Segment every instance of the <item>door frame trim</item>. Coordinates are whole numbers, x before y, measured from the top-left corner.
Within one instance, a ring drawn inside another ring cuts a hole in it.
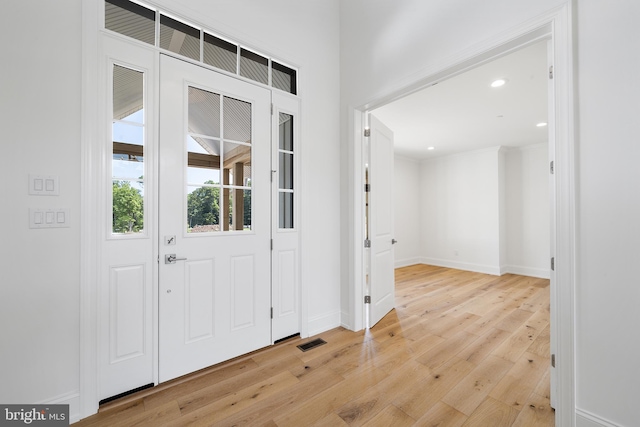
[[[409,80],[398,80],[398,84],[386,91],[372,94],[370,98],[347,106],[347,134],[349,194],[350,202],[348,206],[348,257],[349,261],[348,282],[348,311],[342,320],[343,326],[355,331],[363,330],[365,324],[364,295],[366,271],[364,244],[364,195],[362,190],[364,183],[364,138],[365,116],[369,111],[447,78],[452,77],[474,67],[507,54],[514,50],[551,36],[555,57],[554,69],[555,91],[554,107],[555,137],[555,177],[556,207],[554,212],[556,220],[556,238],[552,245],[552,256],[563,262],[556,263],[556,297],[558,307],[555,328],[557,340],[557,369],[556,425],[575,426],[575,375],[574,301],[575,287],[576,220],[575,156],[574,83],[573,8],[569,1],[564,5],[519,25],[511,30],[474,45],[451,57],[445,59],[422,71]]]

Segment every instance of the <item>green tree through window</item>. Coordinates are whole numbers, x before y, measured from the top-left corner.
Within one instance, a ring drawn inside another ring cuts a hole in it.
[[[132,187],[130,181],[113,181],[113,233],[136,233],[144,230],[144,223],[143,198],[139,190]]]
[[[189,228],[206,225],[216,225],[220,224],[220,189],[217,187],[201,187],[188,194],[187,199],[187,213],[189,224]],[[209,180],[204,184],[214,184],[214,182]]]

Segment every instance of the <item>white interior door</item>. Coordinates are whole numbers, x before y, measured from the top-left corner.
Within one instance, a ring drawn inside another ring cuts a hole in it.
[[[369,115],[370,136],[369,141],[369,156],[368,181],[370,185],[369,200],[369,239],[371,243],[369,269],[370,296],[369,327],[374,325],[395,307],[395,289],[393,243],[395,243],[393,231],[393,171],[394,166],[393,135],[392,131],[372,115]]]
[[[271,341],[270,236],[270,92],[263,88],[161,54],[160,71],[159,206],[159,381],[163,382],[268,345]]]

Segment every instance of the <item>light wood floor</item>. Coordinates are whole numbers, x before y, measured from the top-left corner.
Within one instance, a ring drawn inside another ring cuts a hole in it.
[[[185,425],[246,426],[475,426],[488,427],[511,426],[554,426],[554,413],[549,404],[549,280],[512,275],[498,277],[437,267],[418,265],[396,270],[396,308],[369,331],[356,333],[339,328],[319,334],[328,343],[303,353],[296,346],[315,338],[295,339],[207,369],[102,407],[99,413],[80,422],[75,426],[181,426]]]

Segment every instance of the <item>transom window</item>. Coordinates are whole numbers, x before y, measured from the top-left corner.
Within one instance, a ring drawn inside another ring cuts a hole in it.
[[[105,0],[105,29],[115,32],[212,66],[292,94],[297,94],[297,71],[268,57],[233,42],[214,35],[210,32],[168,16],[160,11],[126,0]]]

